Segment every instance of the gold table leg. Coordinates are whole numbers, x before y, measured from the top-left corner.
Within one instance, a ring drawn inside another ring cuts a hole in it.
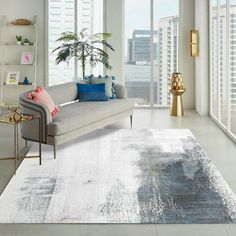
[[[14,174],[16,175],[17,162],[18,154],[18,150],[17,152],[18,146],[17,137],[17,133],[18,125],[16,124],[14,124]]]
[[[4,119],[0,120],[3,123],[5,123],[13,125],[13,132],[14,144],[13,142],[14,150],[14,154],[13,156],[3,157],[0,158],[0,162],[2,160],[14,160],[14,175],[16,175],[17,165],[17,161],[19,160],[23,160],[26,158],[39,158],[39,165],[43,164],[42,163],[42,149],[41,151],[42,145],[42,140],[41,121],[41,117],[36,117],[38,118],[39,130],[39,141],[38,139],[39,145],[39,155],[37,156],[28,156],[22,157],[20,156],[19,143],[19,123],[21,122],[14,122],[10,121],[4,117]],[[27,141],[26,139],[26,143],[27,145]]]

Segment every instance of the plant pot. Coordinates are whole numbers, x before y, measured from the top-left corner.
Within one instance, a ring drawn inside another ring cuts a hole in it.
[[[24,43],[24,45],[29,46],[31,44],[28,43]]]
[[[21,41],[17,41],[17,45],[21,46],[20,45],[23,43]]]

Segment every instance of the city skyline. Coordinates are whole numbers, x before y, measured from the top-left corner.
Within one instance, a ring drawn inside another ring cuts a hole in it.
[[[154,101],[159,105],[169,106],[171,101],[171,96],[169,92],[169,85],[171,74],[178,70],[178,30],[179,16],[171,16],[169,17],[164,17],[160,19],[158,31],[154,31]],[[151,72],[150,61],[150,30],[135,29],[133,32],[133,38],[129,39],[128,48],[128,55],[125,67],[125,80],[129,96],[134,97],[141,97],[144,99],[144,103],[149,103],[150,97],[150,85],[151,77],[150,70]]]
[[[135,29],[133,32],[132,38],[128,40],[128,45],[126,62],[129,64],[133,64],[142,63],[146,64],[150,63],[150,42],[151,36],[150,38],[151,31],[149,30]],[[154,60],[157,60],[157,56],[158,52],[157,53],[158,41],[158,31],[153,31],[154,37]]]

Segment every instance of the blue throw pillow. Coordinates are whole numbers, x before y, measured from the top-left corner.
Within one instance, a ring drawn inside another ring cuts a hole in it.
[[[78,90],[79,96],[79,101],[107,101],[108,99],[106,95],[105,87],[105,83],[95,84],[83,84],[77,83]]]

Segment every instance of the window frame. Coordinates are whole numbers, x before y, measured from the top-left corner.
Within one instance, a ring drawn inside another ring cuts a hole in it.
[[[210,67],[209,76],[209,85],[210,83],[209,89],[210,111],[209,115],[212,120],[236,143],[236,135],[231,130],[231,112],[230,85],[230,57],[229,53],[230,45],[229,41],[231,36],[229,27],[230,23],[230,0],[226,0],[226,126],[221,121],[221,100],[220,96],[221,91],[219,75],[220,59],[219,53],[220,49],[220,23],[219,25],[220,19],[220,0],[216,0],[217,6],[216,5],[217,11],[217,46],[218,44],[217,53],[217,66],[218,64],[217,73],[217,82],[218,86],[217,91],[217,113],[215,116],[213,113],[213,99],[212,88],[214,83],[211,72],[213,68],[212,67],[212,60],[213,54],[211,46],[209,48],[209,69]],[[210,0],[209,3],[209,45],[211,45],[212,39],[212,2],[214,0]]]
[[[151,109],[156,108],[165,109],[170,108],[171,104],[171,102],[169,106],[167,105],[161,105],[156,103],[156,100],[154,103],[155,91],[155,79],[156,79],[154,71],[154,66],[155,68],[154,61],[154,31],[155,33],[154,24],[155,19],[154,14],[155,9],[154,4],[155,6],[154,1],[159,1],[157,0],[149,0],[150,6],[149,12],[150,12],[149,20],[150,40],[150,76],[149,87],[150,85],[149,92],[149,97],[150,95],[149,103],[145,104],[136,104],[136,107],[141,108],[147,109],[149,108]],[[183,0],[179,0],[178,2],[179,10],[178,8],[179,25],[182,18],[182,16],[181,11],[184,9],[181,9],[181,1]],[[181,65],[180,61],[183,58],[181,58],[179,53],[178,52],[177,65]],[[181,47],[179,46],[181,42],[179,36],[178,41],[178,49]],[[180,28],[178,25],[178,37],[180,34]],[[158,47],[158,55],[160,55],[160,47]],[[159,66],[159,62],[157,66],[158,71],[159,73],[160,64]],[[158,72],[158,79],[160,82],[159,74]],[[124,84],[125,82],[125,75],[124,77]],[[158,92],[157,91],[157,96],[159,96]],[[168,101],[169,97],[167,97]]]
[[[48,54],[49,36],[48,32],[49,28],[49,1],[51,0],[46,0],[45,3],[45,17],[46,21],[45,26],[45,40],[46,44],[45,49],[45,80],[44,82],[46,87],[50,86],[49,85],[49,59]],[[74,32],[77,33],[78,33],[78,21],[77,23],[78,15],[78,1],[80,0],[74,0]],[[79,68],[78,61],[76,60],[74,60],[74,75],[73,80],[74,82],[77,77],[78,79],[78,66]],[[106,8],[105,4],[106,0],[102,0],[103,2],[103,27],[105,30],[106,12]],[[103,73],[105,74],[106,69],[105,68],[103,64]]]

